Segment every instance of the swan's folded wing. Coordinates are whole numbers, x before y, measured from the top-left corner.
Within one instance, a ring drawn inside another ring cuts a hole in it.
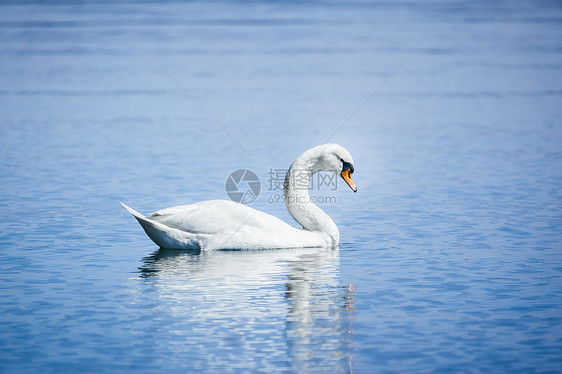
[[[177,206],[160,210],[151,214],[150,219],[161,223],[167,226],[191,233],[214,234],[224,232],[231,232],[239,229],[241,224],[245,222],[253,215],[256,210],[245,205],[225,200],[210,200],[188,205]]]

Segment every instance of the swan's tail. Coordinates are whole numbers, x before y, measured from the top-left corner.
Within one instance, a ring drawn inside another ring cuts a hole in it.
[[[128,206],[121,202],[120,203],[123,207],[124,208],[138,220],[146,220],[146,217],[141,214]]]
[[[196,235],[179,230],[165,225],[159,222],[157,222],[148,218],[121,202],[119,203],[131,214],[135,217],[151,240],[162,248],[185,249],[200,249],[200,244],[196,237]]]

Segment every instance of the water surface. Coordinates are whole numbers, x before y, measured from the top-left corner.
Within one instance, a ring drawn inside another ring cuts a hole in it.
[[[46,3],[27,1],[0,4],[0,323],[0,372],[156,372],[400,372],[437,371],[484,372],[559,372],[562,359],[562,231],[562,127],[562,9],[555,1],[490,4],[483,2],[284,3],[200,2]],[[260,176],[263,191],[251,205],[292,222],[282,203],[268,199],[280,191],[269,189],[268,171],[286,168],[301,152],[328,139],[347,147],[355,158],[356,195],[344,185],[315,189],[313,195],[331,199],[321,206],[339,225],[342,241],[336,250],[315,249],[208,253],[158,250],[117,202],[122,201],[142,212],[209,199],[227,198],[224,185],[230,171],[247,167]]]

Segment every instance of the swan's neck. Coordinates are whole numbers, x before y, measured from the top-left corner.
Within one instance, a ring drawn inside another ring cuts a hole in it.
[[[318,231],[327,235],[333,246],[339,244],[339,232],[337,226],[329,216],[321,209],[311,201],[308,189],[310,178],[322,169],[317,167],[318,163],[315,159],[310,157],[307,152],[299,157],[291,166],[285,178],[284,189],[285,203],[288,210],[295,220],[300,223],[305,230],[314,231]]]

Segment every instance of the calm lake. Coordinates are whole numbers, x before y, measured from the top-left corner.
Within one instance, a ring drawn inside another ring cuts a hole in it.
[[[562,5],[555,1],[438,1],[424,2],[294,2],[4,1],[0,10],[0,373],[114,372],[304,373],[453,372],[560,372],[562,360]],[[339,248],[200,252],[159,250],[118,202],[122,201],[145,214],[166,207],[212,199],[228,199],[225,182],[232,171],[248,168],[260,178],[260,192],[250,205],[296,225],[279,197],[279,182],[294,159],[304,151],[325,141],[344,145],[355,158],[356,195],[341,181],[315,180],[311,194],[338,225],[341,237]]]

